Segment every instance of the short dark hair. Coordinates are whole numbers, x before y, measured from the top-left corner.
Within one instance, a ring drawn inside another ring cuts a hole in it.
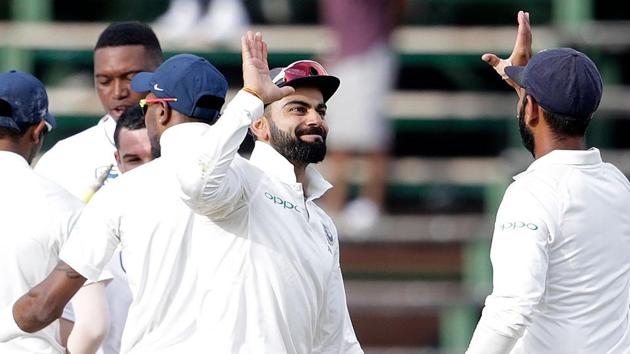
[[[591,120],[592,115],[584,117],[571,116],[550,112],[543,109],[545,119],[550,127],[551,131],[558,137],[580,137],[584,136],[587,128]]]
[[[149,54],[160,62],[163,62],[163,53],[159,41],[150,26],[137,21],[129,21],[125,22],[118,22],[110,24],[100,35],[95,46],[94,50],[107,47],[114,47],[130,45],[141,45],[145,47]]]
[[[126,109],[117,121],[114,133],[114,142],[117,149],[119,148],[119,137],[120,131],[124,128],[130,130],[136,130],[146,128],[144,117],[142,110],[139,106],[133,106]]]

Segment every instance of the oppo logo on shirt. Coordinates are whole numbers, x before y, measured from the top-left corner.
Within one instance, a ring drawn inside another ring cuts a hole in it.
[[[511,230],[528,229],[533,231],[538,230],[538,226],[536,224],[532,223],[526,223],[522,221],[515,221],[511,222],[507,222],[502,224],[501,227],[501,231]]]
[[[281,206],[285,209],[294,210],[299,213],[301,213],[301,211],[298,207],[298,206],[277,196],[270,194],[272,193],[265,192],[264,194],[266,198],[270,200],[276,205]]]

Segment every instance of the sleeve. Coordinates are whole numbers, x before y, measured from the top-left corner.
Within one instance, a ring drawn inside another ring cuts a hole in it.
[[[60,258],[92,283],[109,277],[100,275],[110,259],[119,243],[119,234],[118,230],[120,202],[123,198],[118,198],[118,184],[114,183],[104,188],[87,204],[72,231],[69,238],[60,253]]]
[[[20,329],[14,319],[12,310],[13,304],[12,302],[8,304],[4,308],[0,308],[0,343],[9,341],[18,337],[23,336],[28,334]]]
[[[521,184],[515,182],[507,190],[498,212],[491,248],[491,259],[493,270],[493,292],[486,300],[482,314],[466,354],[483,353],[488,354],[509,352],[531,322],[532,315],[544,295],[548,262],[548,248],[552,226],[545,208],[536,197]]]
[[[339,262],[339,248],[337,244],[335,255],[336,260],[335,268],[331,273],[326,291],[324,306],[320,315],[316,337],[316,341],[313,353],[325,353],[362,354],[363,351],[356,337],[351,321],[347,305],[345,291],[341,269]]]
[[[248,93],[240,91],[229,104],[221,118],[212,126],[207,129],[198,142],[193,140],[188,145],[188,149],[178,150],[184,152],[178,157],[176,171],[183,195],[183,201],[197,213],[209,216],[224,214],[235,207],[236,203],[241,200],[243,193],[244,176],[233,166],[234,159],[252,121],[262,116],[263,112],[263,106],[262,101]],[[180,129],[173,132],[180,135],[185,134],[185,130]],[[177,141],[186,141],[186,137],[180,136]]]

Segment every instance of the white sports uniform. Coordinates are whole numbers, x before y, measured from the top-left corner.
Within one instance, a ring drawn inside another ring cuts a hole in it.
[[[70,240],[61,252],[61,259],[88,279],[96,278],[112,257],[120,243],[123,261],[133,299],[130,306],[121,345],[121,353],[195,353],[188,345],[195,332],[196,319],[199,308],[195,295],[197,274],[194,261],[191,257],[191,241],[194,234],[194,215],[181,199],[177,181],[168,160],[174,146],[167,141],[172,127],[161,136],[162,157],[129,171],[102,188],[86,206],[72,233]]]
[[[105,184],[116,178],[119,174],[114,155],[116,150],[113,137],[116,121],[107,114],[99,120],[98,124],[75,135],[59,141],[47,152],[40,159],[35,167],[35,171],[55,181],[80,199],[85,201],[92,193],[92,189],[100,175],[112,167],[106,179]],[[97,280],[101,280],[113,278],[106,288],[111,327],[97,354],[118,354],[128,306],[131,301],[131,296],[128,288],[126,276],[118,260],[112,260],[105,274]],[[76,320],[70,303],[64,311],[63,318],[73,321]]]
[[[252,95],[241,91],[230,103],[221,119],[213,127],[192,123],[173,127],[169,138],[189,147],[180,151],[177,172],[186,201],[212,231],[196,240],[200,272],[199,282],[202,299],[199,327],[206,353],[362,353],[349,318],[339,259],[339,247],[336,229],[331,219],[314,202],[331,187],[313,167],[307,167],[308,190],[304,190],[301,183],[297,183],[293,165],[268,144],[257,142],[249,162],[236,154],[251,122],[263,115],[263,103]]]
[[[32,334],[21,331],[13,319],[12,308],[16,300],[46,278],[58,262],[59,251],[66,240],[83,206],[82,202],[71,195],[64,189],[34,172],[23,157],[12,152],[0,151],[0,194],[2,198],[0,205],[0,223],[2,230],[0,234],[0,271],[2,279],[0,290],[0,353],[34,353],[38,354],[65,353],[65,349],[59,344],[59,322],[55,321],[45,328]]]
[[[630,353],[630,184],[624,175],[611,164],[603,163],[597,148],[584,151],[556,150],[538,159],[524,172],[515,177],[515,181],[507,190],[498,212],[491,250],[491,257],[494,273],[492,294],[487,298],[484,310],[467,353],[527,353],[546,354],[604,353],[615,354]]]

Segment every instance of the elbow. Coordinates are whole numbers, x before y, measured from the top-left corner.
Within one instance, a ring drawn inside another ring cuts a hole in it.
[[[23,331],[29,333],[34,333],[46,327],[61,316],[63,311],[63,307],[49,305],[46,301],[37,301],[37,298],[31,299],[24,297],[33,297],[29,292],[21,298],[14,304],[13,311],[14,320],[19,328]]]

